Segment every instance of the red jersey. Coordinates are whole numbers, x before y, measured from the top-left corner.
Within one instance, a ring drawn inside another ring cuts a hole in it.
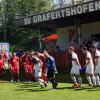
[[[0,60],[0,68],[3,68],[4,66],[4,59],[2,57]]]
[[[25,64],[29,64],[29,56],[27,55],[22,55],[21,60],[21,62]]]
[[[43,71],[47,69],[46,66],[46,64],[44,56],[41,54],[39,54],[39,57],[42,62],[43,62],[42,69]]]
[[[15,56],[11,58],[10,61],[12,67],[19,67],[19,58],[16,56]]]

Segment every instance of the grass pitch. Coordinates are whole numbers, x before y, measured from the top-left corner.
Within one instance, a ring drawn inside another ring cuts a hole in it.
[[[82,88],[76,89],[71,88],[72,84],[66,83],[60,83],[57,89],[52,89],[51,85],[50,84],[47,88],[43,89],[40,89],[39,85],[36,83],[18,83],[4,82],[0,82],[0,100],[100,100],[100,87],[96,88],[89,87],[85,85],[82,86]]]

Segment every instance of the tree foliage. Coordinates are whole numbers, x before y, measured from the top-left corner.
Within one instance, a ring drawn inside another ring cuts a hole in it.
[[[0,27],[1,31],[0,36],[0,41],[3,41],[4,35],[3,37],[3,32],[6,32],[7,42],[8,42],[13,46],[16,48],[20,49],[24,50],[22,49],[28,48],[29,44],[33,37],[37,36],[38,32],[35,31],[31,29],[21,28],[17,27],[15,22],[16,18],[21,17],[23,17],[27,15],[30,15],[46,11],[50,10],[51,8],[50,0],[3,0],[0,5]]]

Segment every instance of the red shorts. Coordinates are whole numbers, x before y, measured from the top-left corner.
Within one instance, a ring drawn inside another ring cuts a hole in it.
[[[3,75],[4,73],[4,68],[2,66],[0,69],[0,75]]]
[[[11,72],[15,74],[19,73],[19,68],[17,67],[12,67],[11,71],[13,71]]]
[[[33,69],[34,65],[32,64],[30,64],[29,67],[29,73],[32,74],[33,74]]]
[[[25,73],[28,73],[29,71],[29,64],[24,64]]]

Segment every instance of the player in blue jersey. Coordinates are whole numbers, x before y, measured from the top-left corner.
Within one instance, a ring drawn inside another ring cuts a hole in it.
[[[55,59],[50,55],[48,53],[45,49],[43,52],[43,53],[46,59],[46,66],[48,70],[47,75],[48,79],[52,84],[52,86],[54,89],[57,88],[58,83],[55,81],[55,75],[57,72],[56,68]]]

